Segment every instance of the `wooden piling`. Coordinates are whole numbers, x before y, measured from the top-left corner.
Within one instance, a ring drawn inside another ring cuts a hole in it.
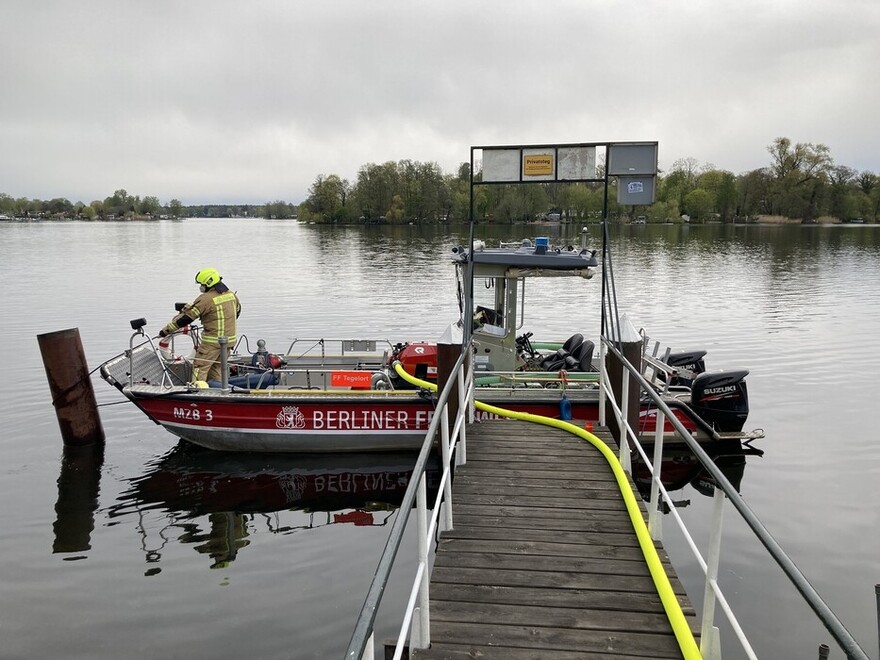
[[[85,446],[103,442],[105,438],[97,409],[97,405],[78,329],[74,328],[38,335],[37,337],[56,413],[64,444],[70,446]]]
[[[624,374],[629,378],[627,402],[627,413],[628,421],[632,429],[637,432],[640,412],[639,385],[635,378],[625,369],[619,359],[613,354],[609,352],[606,356],[606,371],[612,389],[618,401],[621,399]],[[642,356],[642,343],[640,339],[636,341],[625,341],[617,344],[617,348],[633,366],[640,368]],[[606,424],[617,441],[621,443],[621,434],[610,403],[606,403]]]
[[[462,344],[446,343],[437,343],[437,357],[438,361],[437,372],[437,378],[438,394],[442,391],[451,375],[456,362],[461,354],[462,348]],[[458,393],[458,388],[454,387],[449,396],[447,402],[449,419],[454,420],[459,408]]]

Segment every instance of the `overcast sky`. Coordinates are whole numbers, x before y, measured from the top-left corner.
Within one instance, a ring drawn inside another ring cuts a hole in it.
[[[18,197],[83,201],[106,198],[119,188],[168,203],[302,201],[317,174],[337,174],[354,182],[361,165],[406,159],[437,163],[449,174],[469,158],[470,145],[658,140],[661,169],[685,157],[738,173],[769,165],[768,145],[777,137],[828,145],[835,163],[880,174],[880,3],[876,0],[743,0],[523,1],[249,0],[245,1],[1,0],[0,11],[0,191]]]

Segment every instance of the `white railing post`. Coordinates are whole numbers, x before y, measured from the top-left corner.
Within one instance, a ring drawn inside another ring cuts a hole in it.
[[[606,426],[605,403],[606,398],[605,383],[607,379],[606,364],[606,346],[604,342],[600,340],[599,363],[600,374],[599,385],[599,400],[598,421],[600,426]]]
[[[441,453],[443,469],[449,469],[451,459],[449,413],[449,407],[447,403],[440,412],[441,416]],[[453,529],[452,508],[452,488],[451,479],[447,479],[444,484],[443,499],[443,506],[445,529]]]
[[[371,632],[366,645],[363,653],[360,660],[374,660],[374,639],[375,633]]]
[[[419,605],[413,613],[413,621],[410,648],[428,648],[430,644],[430,633],[429,586],[428,555],[429,547],[427,533],[427,508],[426,477],[424,472],[420,475],[417,496],[417,526],[418,548],[418,562],[423,565],[425,569],[422,573],[421,584],[419,591]]]
[[[471,406],[467,396],[468,389],[465,374],[467,370],[468,361],[465,360],[458,372],[458,402],[459,400],[458,414],[462,421],[460,428],[458,442],[458,447],[456,451],[456,466],[462,465],[466,463],[466,423],[469,411]]]
[[[874,584],[874,596],[877,600],[877,645],[880,649],[880,584]],[[876,656],[880,659],[880,654]]]
[[[656,417],[655,440],[653,456],[651,488],[650,494],[648,527],[652,538],[657,541],[662,541],[662,517],[660,513],[660,501],[659,490],[661,482],[661,471],[663,448],[663,435],[665,423],[665,415],[658,407]]]
[[[619,426],[620,430],[619,450],[620,462],[622,467],[626,473],[631,475],[632,471],[631,466],[631,460],[629,446],[629,434],[630,432],[628,407],[630,375],[626,368],[622,368],[622,378],[620,407],[621,411],[621,418]]]
[[[720,555],[724,501],[726,497],[720,487],[716,486],[714,492],[714,501],[712,527],[710,535],[708,552],[706,560],[706,580],[704,592],[700,649],[703,658],[707,660],[721,660],[720,639],[719,629],[714,624],[714,615],[716,599],[714,586],[717,582],[718,568],[720,560]]]

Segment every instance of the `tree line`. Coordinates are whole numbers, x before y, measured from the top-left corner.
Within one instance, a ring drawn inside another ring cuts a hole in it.
[[[185,205],[175,198],[163,205],[155,196],[142,197],[130,194],[124,189],[119,189],[103,200],[96,200],[86,204],[79,202],[74,203],[64,198],[56,198],[49,200],[15,198],[0,192],[0,215],[18,218],[35,218],[64,219],[73,218],[93,220],[206,217],[265,217],[296,218],[296,205],[282,201],[268,202],[262,205],[234,204]]]
[[[609,192],[609,218],[621,220],[643,215],[650,222],[676,221],[684,215],[692,221],[753,221],[762,216],[779,216],[808,223],[827,216],[843,221],[859,218],[877,220],[880,215],[880,176],[834,163],[827,145],[795,142],[781,136],[768,145],[769,165],[739,175],[690,158],[678,159],[670,169],[658,175],[656,203],[645,207],[621,206],[616,203],[616,189]],[[436,164],[405,160],[378,165],[370,163],[361,167],[354,183],[333,174],[317,176],[298,212],[299,220],[321,223],[430,223],[467,221],[470,213],[470,163],[462,163],[456,174],[443,174]],[[578,222],[598,221],[604,209],[604,189],[601,183],[536,183],[532,184],[477,186],[474,192],[474,218],[479,222],[511,223],[541,219],[556,215],[559,219]],[[598,178],[605,176],[600,162]]]
[[[319,174],[308,190],[307,198],[299,205],[280,200],[258,205],[184,205],[176,198],[163,205],[156,197],[131,195],[123,188],[106,198],[85,204],[64,199],[32,200],[0,194],[0,215],[19,217],[40,217],[100,219],[174,217],[267,217],[333,224],[405,224],[466,222],[470,215],[470,163],[462,163],[454,174],[444,173],[436,162],[403,161],[361,165],[354,183],[335,174]],[[620,220],[642,215],[649,222],[664,222],[687,216],[692,221],[748,221],[763,216],[779,216],[809,223],[824,217],[845,221],[859,218],[875,222],[880,216],[880,176],[835,164],[827,145],[795,142],[781,136],[768,145],[769,163],[764,167],[737,175],[691,158],[680,159],[658,177],[656,203],[643,207],[620,207],[616,202],[616,190],[609,191],[609,217]],[[474,215],[477,222],[504,223],[531,221],[555,216],[564,221],[597,222],[603,213],[604,193],[601,183],[536,183],[521,185],[476,186],[474,194]],[[605,175],[600,162],[598,177]]]

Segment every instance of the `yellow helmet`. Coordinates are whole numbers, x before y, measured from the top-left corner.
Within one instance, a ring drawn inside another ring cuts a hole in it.
[[[196,283],[209,289],[221,281],[222,278],[217,270],[213,268],[206,268],[197,272],[195,278]]]

